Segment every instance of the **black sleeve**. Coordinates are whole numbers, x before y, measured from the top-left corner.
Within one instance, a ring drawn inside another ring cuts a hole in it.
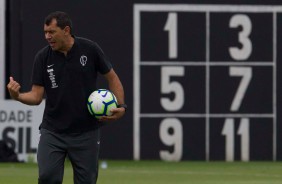
[[[32,79],[32,84],[42,86],[44,86],[44,60],[42,56],[41,52],[38,52],[35,57],[33,66]]]
[[[109,72],[112,68],[112,65],[109,60],[105,55],[101,48],[99,47],[97,43],[96,44],[95,42],[94,47],[96,51],[97,57],[97,61],[96,66],[98,70],[101,74],[105,74]]]

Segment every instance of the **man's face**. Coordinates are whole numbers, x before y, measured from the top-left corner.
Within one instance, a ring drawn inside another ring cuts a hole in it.
[[[45,38],[48,42],[52,50],[59,51],[64,51],[65,47],[66,47],[65,43],[66,37],[66,33],[65,29],[61,29],[61,28],[57,26],[57,22],[56,19],[53,19],[49,25],[44,25]]]

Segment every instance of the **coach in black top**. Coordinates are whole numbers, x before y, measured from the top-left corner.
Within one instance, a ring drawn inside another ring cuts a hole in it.
[[[11,77],[7,87],[12,98],[28,105],[36,105],[40,104],[46,92],[46,104],[42,122],[40,126],[41,135],[37,153],[39,170],[38,184],[62,184],[65,158],[67,154],[74,169],[74,184],[94,184],[97,180],[99,147],[100,143],[99,128],[101,124],[87,111],[87,98],[96,88],[96,81],[98,73],[102,74],[106,78],[110,90],[116,95],[120,107],[112,110],[113,115],[102,117],[99,121],[103,122],[116,120],[120,118],[124,115],[126,106],[124,103],[124,92],[123,87],[117,75],[114,71],[110,62],[108,61],[100,47],[95,43],[87,39],[73,36],[71,32],[72,28],[72,24],[68,15],[63,12],[53,12],[46,17],[44,27],[45,37],[49,45],[39,51],[35,58],[32,79],[32,88],[29,92],[23,93],[19,93],[20,85]]]

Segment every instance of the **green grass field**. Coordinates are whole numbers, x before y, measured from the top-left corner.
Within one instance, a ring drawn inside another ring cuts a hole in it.
[[[282,184],[282,162],[250,162],[246,163],[242,162],[234,162],[230,163],[224,162],[173,162],[149,161],[107,161],[107,169],[100,168],[99,175],[98,184]],[[37,184],[37,165],[32,163],[24,164],[4,163],[0,163],[0,184]],[[67,161],[65,171],[64,180],[63,184],[72,184],[72,169],[70,164]]]

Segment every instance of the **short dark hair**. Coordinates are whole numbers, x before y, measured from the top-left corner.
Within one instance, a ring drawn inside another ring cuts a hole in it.
[[[58,11],[57,11],[50,13],[45,19],[45,23],[48,27],[54,18],[57,22],[57,26],[61,28],[62,29],[63,29],[67,26],[69,26],[71,31],[72,31],[72,22],[68,14],[64,12]]]

